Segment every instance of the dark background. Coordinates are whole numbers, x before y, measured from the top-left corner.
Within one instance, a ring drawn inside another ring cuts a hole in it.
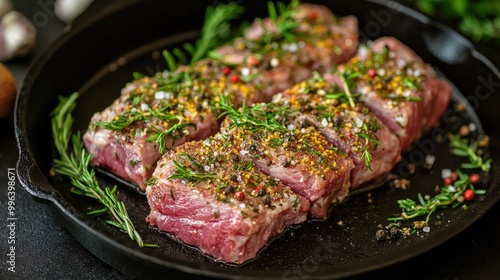
[[[0,226],[0,256],[0,279],[125,279],[121,274],[101,261],[86,250],[70,236],[55,218],[49,205],[44,205],[33,200],[16,181],[16,274],[7,271],[7,221],[7,168],[15,168],[18,156],[13,127],[13,117],[4,120],[0,120],[0,197],[0,219],[4,225]],[[352,279],[381,279],[386,278],[419,279],[497,279],[500,275],[500,225],[499,221],[500,203],[498,203],[470,227],[444,244],[413,259],[373,272],[358,276]],[[26,70],[34,56],[53,42],[67,28],[65,24],[57,19],[49,9],[53,8],[53,1],[14,0],[15,8],[37,24],[38,30],[37,43],[33,54],[27,57],[16,59],[6,64],[13,73],[20,88]],[[500,55],[496,52],[500,47],[490,44],[481,44],[476,46],[499,67],[500,65]],[[97,1],[109,5],[118,1]]]

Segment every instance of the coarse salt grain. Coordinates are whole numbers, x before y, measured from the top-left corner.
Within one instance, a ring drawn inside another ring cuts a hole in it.
[[[165,94],[167,94],[163,91],[157,91],[159,92],[155,92],[154,98],[157,100],[163,99],[165,98]]]
[[[451,177],[452,172],[451,169],[442,169],[441,174],[441,178],[444,179]]]
[[[326,118],[323,118],[321,122],[322,127],[323,126],[327,126],[328,122]]]
[[[425,163],[432,166],[434,164],[436,157],[433,155],[426,155],[425,159]]]
[[[242,76],[245,77],[249,76],[250,74],[250,68],[246,67],[245,67],[240,70],[242,71],[240,71]]]
[[[272,58],[270,62],[270,65],[273,67],[275,67],[279,66],[279,60],[276,58]]]
[[[397,62],[397,67],[400,68],[404,68],[402,67],[406,66],[406,61],[402,59],[398,59]]]

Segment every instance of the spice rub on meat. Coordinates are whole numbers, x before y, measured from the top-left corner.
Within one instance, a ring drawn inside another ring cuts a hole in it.
[[[426,131],[435,125],[446,109],[450,100],[452,89],[448,82],[438,77],[430,65],[426,63],[409,48],[395,38],[384,37],[376,40],[369,46],[362,46],[356,55],[346,63],[340,65],[325,77],[343,87],[346,81],[351,92],[357,94],[361,94],[360,99],[382,122],[386,126],[399,137],[402,152],[408,151],[412,143]]]
[[[143,190],[155,167],[157,161],[165,151],[187,141],[203,139],[217,132],[219,128],[216,111],[212,110],[211,103],[221,93],[230,97],[235,106],[270,100],[273,95],[312,75],[313,70],[323,71],[331,64],[344,62],[356,52],[358,44],[357,21],[355,17],[336,18],[327,8],[317,5],[302,4],[293,7],[292,11],[275,19],[259,19],[248,29],[243,37],[235,39],[231,45],[222,46],[210,53],[209,57],[192,65],[179,67],[176,71],[159,73],[152,77],[144,77],[128,84],[122,91],[121,96],[105,110],[94,115],[83,138],[86,148],[93,156],[91,164],[95,167],[105,170],[125,180],[137,185]],[[280,29],[285,22],[290,28],[284,31]]]
[[[233,263],[242,263],[252,258],[269,242],[270,238],[281,232],[288,225],[300,223],[306,220],[310,202],[305,198],[295,193],[278,180],[264,174],[257,170],[252,161],[239,160],[241,154],[232,147],[228,135],[217,134],[204,140],[186,143],[173,149],[160,160],[152,178],[153,183],[147,187],[147,196],[151,211],[146,221],[162,230],[172,234],[187,244],[198,247],[202,252],[218,260]]]
[[[320,74],[316,74],[314,78],[310,78],[275,96],[273,102],[287,106],[297,114],[296,119],[300,126],[314,125],[332,146],[349,155],[354,165],[351,174],[350,188],[357,188],[380,179],[400,160],[401,156],[398,139],[368,108],[358,101],[358,97],[348,93],[343,89],[323,78]]]
[[[275,20],[271,18],[257,19],[245,32],[244,37],[236,39],[232,45],[227,45],[217,49],[212,53],[212,57],[220,60],[229,65],[235,65],[236,74],[240,73],[244,76],[255,75],[253,83],[260,89],[255,102],[269,102],[274,94],[290,87],[296,83],[312,76],[313,71],[323,72],[334,64],[345,62],[355,54],[359,45],[357,25],[357,19],[352,16],[337,18],[327,7],[303,3],[290,12]]]
[[[290,107],[279,105],[275,103],[255,104],[251,107],[235,110],[226,104],[224,114],[226,118],[222,125],[221,134],[229,135],[228,139],[231,143],[228,147],[238,153],[241,160],[250,161],[262,172],[278,180],[295,192],[307,198],[311,204],[310,217],[320,219],[326,219],[331,203],[336,201],[340,202],[347,195],[350,184],[350,172],[353,167],[351,160],[345,154],[339,153],[312,125],[300,126],[295,122],[296,114]]]

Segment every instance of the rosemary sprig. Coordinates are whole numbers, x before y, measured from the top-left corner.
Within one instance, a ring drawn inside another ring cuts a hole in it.
[[[166,122],[168,128],[165,131],[165,125],[162,125],[162,129],[152,125],[151,129],[154,133],[145,141],[150,142],[156,142],[159,146],[158,153],[163,154],[166,149],[166,141],[168,136],[171,136],[174,142],[180,137],[187,134],[186,127],[193,126],[197,126],[193,123],[189,122],[182,122],[182,117],[167,112],[174,106],[178,104],[167,104],[167,105],[157,110],[149,108],[150,109],[144,111],[140,110],[126,112],[115,117],[116,118],[108,122],[97,122],[93,125],[102,127],[109,130],[121,131],[135,122],[140,121],[150,121],[154,119]]]
[[[204,24],[201,31],[201,35],[194,45],[187,43],[183,45],[184,51],[178,48],[173,49],[172,52],[165,50],[163,51],[163,55],[171,71],[175,70],[179,65],[187,62],[186,51],[191,57],[189,64],[191,65],[205,57],[209,51],[217,47],[230,38],[231,32],[231,27],[229,22],[239,17],[244,11],[244,7],[233,3],[229,4],[215,6],[209,6],[206,11]]]
[[[142,110],[128,111],[120,115],[116,116],[113,120],[106,122],[97,122],[93,125],[100,126],[106,129],[119,131],[124,129],[130,125],[137,121],[147,121],[151,120],[155,118],[159,120],[166,121],[172,124],[177,122],[178,116],[166,112],[178,104],[168,104],[160,109],[155,110],[150,108],[147,110]]]
[[[161,130],[156,127],[152,128],[156,131],[145,141],[150,142],[155,142],[159,144],[158,153],[163,154],[166,149],[166,141],[168,136],[171,136],[173,140],[172,145],[174,145],[175,141],[180,137],[189,133],[185,128],[191,126],[197,126],[193,123],[187,122],[188,123],[183,123],[179,121],[179,122],[171,125],[171,127],[164,131]]]
[[[452,205],[452,207],[456,207],[462,202],[464,192],[469,189],[473,191],[477,194],[484,194],[485,190],[475,190],[473,185],[470,180],[470,177],[459,170],[457,170],[458,179],[453,186],[445,186],[441,188],[440,193],[433,197],[428,199],[424,198],[420,192],[418,195],[418,202],[409,198],[401,200],[398,200],[398,205],[403,211],[399,217],[388,218],[389,221],[398,221],[412,219],[421,216],[426,216],[425,224],[427,224],[430,218],[430,216],[440,208]]]
[[[168,177],[168,179],[184,179],[197,183],[207,180],[214,179],[216,178],[216,175],[214,174],[207,173],[201,170],[197,171],[196,171],[191,168],[184,166],[178,162],[174,160],[172,163],[174,164],[175,168],[175,170],[173,174]]]
[[[279,122],[277,116],[288,112],[288,109],[284,107],[278,106],[269,110],[272,105],[263,103],[257,104],[247,107],[245,103],[238,109],[235,108],[229,98],[223,95],[219,95],[220,102],[216,104],[216,109],[221,111],[219,118],[226,116],[230,118],[232,121],[230,128],[237,127],[245,127],[251,130],[262,128],[271,131],[279,131],[284,132],[288,130],[283,124]]]
[[[479,146],[479,141],[472,141],[469,143],[468,139],[463,139],[460,134],[452,135],[454,134],[449,134],[448,137],[450,142],[450,146],[454,155],[462,157],[468,157],[470,163],[465,163],[460,166],[463,168],[468,169],[472,169],[479,168],[485,172],[490,172],[492,159],[484,161],[481,156],[477,154],[478,144]]]
[[[51,120],[52,132],[55,146],[60,156],[60,159],[55,159],[55,172],[68,177],[73,185],[72,192],[76,194],[97,199],[104,207],[100,209],[88,212],[89,215],[109,213],[114,219],[106,222],[126,232],[132,240],[136,241],[140,247],[157,245],[145,244],[137,231],[127,212],[125,205],[119,198],[116,185],[112,188],[107,187],[103,189],[100,187],[94,170],[90,167],[90,161],[93,156],[84,149],[80,131],[72,135],[71,130],[74,119],[71,114],[76,105],[76,100],[79,94],[75,93],[67,98],[59,97],[59,104],[51,114]]]
[[[294,42],[296,41],[295,37],[292,33],[293,30],[299,26],[299,24],[293,17],[296,8],[301,2],[297,0],[293,0],[287,5],[281,2],[275,3],[271,1],[268,2],[268,11],[269,17],[278,30],[278,35],[282,37],[286,40],[290,42]],[[265,41],[270,42],[272,39],[270,34],[267,31],[266,34]]]

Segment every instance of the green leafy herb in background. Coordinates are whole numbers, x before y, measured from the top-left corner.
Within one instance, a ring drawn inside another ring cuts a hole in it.
[[[418,9],[427,14],[439,17],[445,20],[450,20],[452,24],[456,24],[456,27],[467,36],[476,42],[481,41],[486,41],[490,40],[500,44],[500,1],[494,0],[406,0],[407,3],[412,4]]]

